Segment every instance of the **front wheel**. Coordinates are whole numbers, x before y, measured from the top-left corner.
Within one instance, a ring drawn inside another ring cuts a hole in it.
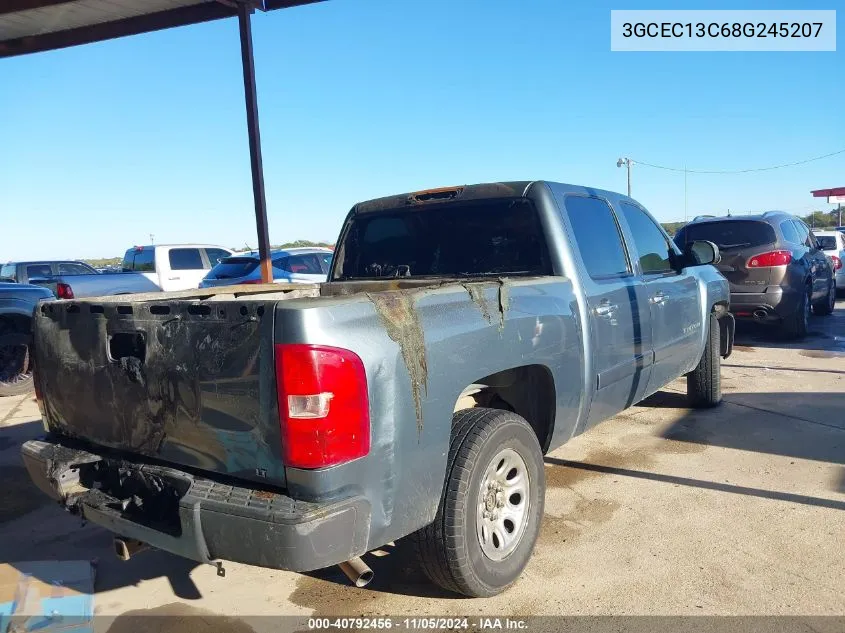
[[[699,363],[694,370],[687,375],[687,394],[691,406],[698,408],[707,408],[716,406],[722,401],[721,383],[720,329],[717,317],[711,313],[708,323],[708,334],[704,352]]]
[[[542,453],[535,433],[526,420],[512,412],[494,409],[470,408],[454,414],[445,486],[434,522],[415,533],[414,539],[422,568],[431,580],[445,589],[472,597],[488,597],[500,593],[518,578],[531,556],[537,539],[544,508],[545,482]]]

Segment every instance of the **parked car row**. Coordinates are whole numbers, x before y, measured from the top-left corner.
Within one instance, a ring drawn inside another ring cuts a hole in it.
[[[10,262],[0,267],[0,278],[7,281],[45,286],[59,299],[69,299],[111,295],[175,291],[244,283],[261,283],[259,260],[257,252],[237,253],[222,247],[204,244],[136,246],[127,250],[120,269],[97,270],[82,261],[40,261]],[[272,256],[274,281],[278,283],[315,283],[325,281],[333,251],[325,248],[293,248],[273,251]]]
[[[678,231],[673,239],[680,248],[699,240],[714,242],[720,249],[721,261],[715,266],[729,282],[731,292],[730,309],[736,318],[778,327],[786,337],[801,339],[807,334],[811,312],[823,316],[833,313],[837,289],[837,273],[842,267],[841,240],[842,234],[838,232],[825,232],[825,243],[799,218],[783,212],[768,212],[758,215],[696,218]],[[845,280],[839,275],[841,287],[845,289]]]

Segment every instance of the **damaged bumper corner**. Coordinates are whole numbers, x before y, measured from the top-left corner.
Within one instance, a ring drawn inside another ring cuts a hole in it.
[[[152,546],[201,563],[223,560],[292,571],[307,571],[332,566],[365,553],[369,537],[370,504],[361,496],[321,503],[295,500],[283,494],[219,483],[179,470],[146,464],[132,464],[68,446],[51,439],[26,441],[21,449],[24,464],[35,485],[51,498],[64,504],[68,510],[121,536],[144,542]]]

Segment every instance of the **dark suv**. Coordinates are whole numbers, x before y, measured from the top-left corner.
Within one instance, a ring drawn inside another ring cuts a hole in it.
[[[733,217],[698,217],[680,229],[675,237],[675,242],[683,249],[685,245],[697,240],[707,240],[717,244],[721,252],[721,262],[716,266],[729,282],[731,290],[730,310],[738,318],[779,325],[786,336],[800,339],[807,333],[810,310],[819,315],[830,315],[834,308],[836,290],[833,266],[810,229],[798,217],[782,212],[767,212],[762,214]]]

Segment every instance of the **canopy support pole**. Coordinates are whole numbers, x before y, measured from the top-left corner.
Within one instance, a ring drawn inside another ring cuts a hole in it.
[[[251,26],[252,4],[245,2],[237,2],[238,13],[247,123],[255,211],[261,274],[262,282],[267,283],[273,282],[268,226],[260,135]]]

